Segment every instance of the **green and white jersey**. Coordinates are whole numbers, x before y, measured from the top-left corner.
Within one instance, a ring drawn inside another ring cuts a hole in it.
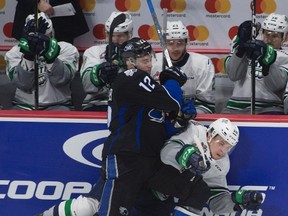
[[[268,113],[276,113],[280,114],[283,113],[283,97],[287,83],[288,63],[288,52],[280,49],[276,50],[277,54],[276,60],[270,67],[268,76],[263,76],[262,71],[262,67],[256,60],[255,77],[255,114]],[[247,58],[245,54],[243,58],[237,57],[235,53],[237,48],[236,48],[225,58],[225,69],[229,77],[234,83],[234,89],[231,97],[223,111],[225,113],[236,113],[247,114],[251,113],[251,98],[252,94],[251,75],[251,61]]]
[[[183,172],[183,167],[181,167],[175,158],[177,154],[181,149],[185,145],[195,145],[194,135],[196,135],[200,140],[203,146],[205,152],[209,158],[211,162],[211,168],[207,172],[202,175],[204,180],[210,188],[211,192],[211,196],[208,203],[210,209],[215,213],[219,214],[223,213],[234,212],[233,208],[235,204],[231,198],[231,194],[228,189],[226,177],[229,171],[230,167],[230,160],[228,154],[227,154],[222,158],[218,160],[211,159],[207,138],[207,128],[201,124],[195,121],[189,120],[189,125],[185,131],[179,134],[172,136],[165,144],[161,152],[161,159],[165,164],[170,165],[177,169],[181,172]]]
[[[105,57],[105,53],[107,44],[101,44],[103,45],[99,45],[93,46],[91,47],[86,50],[85,51],[83,55],[83,62],[80,71],[81,78],[84,90],[87,95],[86,96],[83,102],[83,108],[90,105],[107,105],[108,103],[108,95],[109,89],[105,86],[97,86],[92,82],[90,78],[91,76],[92,68],[97,65],[99,65],[104,62],[106,62]]]
[[[44,109],[56,105],[71,106],[71,94],[70,85],[79,66],[79,54],[77,48],[71,44],[64,42],[57,42],[61,49],[59,55],[53,63],[47,64],[44,58],[40,56],[38,60],[38,69],[39,109]],[[5,55],[6,67],[6,73],[10,80],[16,87],[16,93],[13,102],[22,109],[32,110],[35,109],[35,87],[34,76],[35,72],[34,67],[34,61],[30,61],[26,59],[22,58],[22,54],[18,45],[14,45]]]
[[[176,63],[174,66],[179,66],[183,72],[187,75],[188,79],[186,83],[182,86],[183,94],[184,98],[190,98],[195,100],[195,106],[198,114],[205,113],[214,113],[215,111],[214,79],[215,73],[214,65],[209,57],[196,53],[190,52],[185,55],[182,61]],[[163,53],[157,53],[155,58],[153,58],[151,76],[157,81],[159,80],[159,76],[162,70],[162,65]]]

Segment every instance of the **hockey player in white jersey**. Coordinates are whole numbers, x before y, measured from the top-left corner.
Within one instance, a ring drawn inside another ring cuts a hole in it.
[[[161,159],[164,163],[172,166],[181,172],[185,172],[187,170],[201,174],[202,174],[204,180],[210,188],[211,194],[208,204],[211,211],[216,214],[221,214],[230,213],[238,211],[240,212],[244,209],[257,211],[261,206],[263,199],[262,193],[255,191],[241,190],[231,193],[228,191],[226,176],[230,168],[230,162],[228,153],[235,147],[238,142],[239,136],[239,128],[227,118],[220,118],[211,123],[208,129],[204,126],[196,121],[190,120],[187,129],[179,134],[171,137],[165,144],[161,152]],[[203,147],[203,151],[205,155],[206,160],[210,162],[211,168],[205,173],[198,172],[196,164],[198,160],[194,153],[200,149],[199,144]],[[190,214],[185,207],[177,209],[179,216],[200,215],[200,211],[198,214]]]
[[[181,21],[168,21],[167,24],[166,45],[173,65],[174,66],[180,67],[183,72],[187,75],[188,79],[186,83],[182,88],[184,98],[194,100],[196,110],[198,114],[205,113],[215,113],[215,97],[213,88],[214,86],[214,75],[215,71],[214,66],[212,62],[207,56],[200,54],[192,52],[187,52],[187,47],[189,44],[189,34],[187,29]],[[162,70],[163,53],[157,53],[155,59],[153,59],[152,65],[153,65],[151,74],[155,80],[159,80],[159,75]]]
[[[244,21],[239,27],[237,36],[233,40],[233,45],[231,53],[227,57],[225,61],[225,69],[229,77],[235,84],[233,92],[231,97],[223,111],[223,113],[236,113],[247,114],[251,113],[251,96],[252,92],[251,85],[251,61],[252,59],[256,61],[255,73],[255,114],[283,114],[283,96],[288,79],[287,80],[288,66],[288,52],[282,49],[282,44],[286,41],[288,29],[288,18],[284,15],[272,13],[262,22],[261,26],[260,33],[256,40],[251,40],[252,21]]]
[[[71,44],[64,42],[58,42],[53,36],[53,28],[51,20],[42,12],[38,14],[38,28],[36,33],[35,30],[35,23],[34,15],[29,15],[26,20],[26,23],[23,29],[23,34],[20,40],[19,45],[15,45],[12,49],[7,52],[5,56],[6,66],[6,71],[7,75],[16,87],[16,92],[13,101],[13,105],[12,109],[29,110],[35,110],[35,87],[34,74],[35,70],[34,65],[34,60],[37,53],[38,71],[39,73],[38,80],[39,98],[38,96],[39,105],[38,110],[71,110],[72,106],[71,101],[71,95],[70,84],[78,68],[79,56],[78,50]]]
[[[83,57],[83,62],[80,71],[81,78],[83,86],[86,96],[84,100],[82,105],[82,109],[86,111],[107,111],[107,104],[109,87],[107,87],[107,84],[111,84],[114,79],[117,75],[120,69],[119,66],[121,66],[120,55],[120,45],[125,42],[129,40],[132,36],[133,30],[132,18],[130,14],[126,12],[122,12],[127,16],[126,17],[125,21],[117,26],[113,31],[112,40],[113,51],[112,56],[112,62],[108,62],[108,45],[106,44],[99,45],[93,46],[89,48],[84,52]],[[110,28],[113,21],[121,12],[112,12],[110,16],[107,20],[105,24],[106,38],[108,38],[110,33]]]

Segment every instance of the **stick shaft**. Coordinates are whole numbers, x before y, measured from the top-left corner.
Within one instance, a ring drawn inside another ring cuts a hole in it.
[[[160,24],[159,24],[157,16],[155,12],[154,7],[151,0],[147,0],[148,5],[150,12],[151,15],[157,32],[160,42],[161,46],[162,46],[163,52],[167,62],[168,66],[169,67],[173,66],[172,63],[171,58],[170,58],[168,50],[162,34]]]
[[[256,65],[255,60],[251,60],[251,114],[255,114],[255,83]],[[256,38],[256,0],[253,0],[252,3],[252,40],[255,40]]]
[[[34,59],[34,84],[35,88],[34,95],[34,104],[35,110],[38,110],[39,108],[39,75],[38,58],[38,54],[35,54]],[[36,0],[35,3],[35,11],[34,15],[35,23],[35,32],[37,35],[38,29],[38,0]]]

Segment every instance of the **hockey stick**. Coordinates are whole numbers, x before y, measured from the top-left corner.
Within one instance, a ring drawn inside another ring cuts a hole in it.
[[[251,96],[251,113],[252,115],[255,114],[255,80],[256,68],[256,64],[254,59],[252,59],[251,62],[251,91],[252,89]],[[255,40],[257,35],[256,30],[256,0],[252,0],[252,40]]]
[[[194,140],[196,144],[198,149],[200,152],[203,159],[203,160],[205,167],[207,167],[207,163],[206,156],[207,158],[209,161],[210,157],[211,156],[207,156],[206,155],[204,151],[203,147],[199,138],[197,137],[199,136],[194,135]]]
[[[34,104],[35,110],[38,110],[39,108],[39,75],[38,60],[38,56],[37,52],[34,56],[34,83],[35,87],[34,96]],[[36,0],[35,11],[34,15],[35,23],[35,34],[37,34],[38,30],[38,0]]]
[[[163,39],[165,44],[166,44],[167,28],[167,14],[168,10],[167,8],[163,8]],[[164,53],[163,51],[162,66],[162,71],[165,70],[166,61],[165,58]]]
[[[149,6],[150,13],[153,19],[156,30],[160,41],[161,46],[163,50],[163,53],[167,62],[168,66],[169,67],[173,66],[172,63],[171,58],[170,58],[168,50],[161,31],[161,28],[158,21],[157,16],[154,9],[152,2],[152,0],[147,0],[148,8]]]
[[[113,20],[110,26],[109,33],[108,50],[108,62],[112,63],[112,47],[113,49],[112,43],[112,39],[114,30],[119,24],[124,23],[126,19],[126,15],[123,13],[119,14],[117,17],[116,16]]]

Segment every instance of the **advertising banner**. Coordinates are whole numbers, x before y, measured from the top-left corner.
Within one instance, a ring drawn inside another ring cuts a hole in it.
[[[32,216],[64,200],[89,192],[92,186],[99,177],[101,162],[101,151],[103,142],[109,134],[106,125],[106,119],[96,118],[82,118],[64,117],[52,115],[48,118],[42,117],[0,117],[0,132],[1,136],[0,147],[0,216]],[[243,211],[241,216],[258,216],[287,215],[285,205],[288,199],[287,181],[288,177],[288,164],[286,160],[287,147],[285,139],[288,129],[288,117],[286,122],[269,122],[269,117],[263,118],[256,121],[249,121],[237,116],[233,119],[240,128],[240,142],[231,154],[231,168],[228,177],[229,188],[233,191],[241,188],[262,191],[266,196],[261,210],[256,213]],[[209,119],[200,116],[197,118],[207,126],[218,115],[212,115]],[[202,216],[215,216],[208,208],[204,208]],[[222,216],[232,216],[241,214],[226,214]]]

